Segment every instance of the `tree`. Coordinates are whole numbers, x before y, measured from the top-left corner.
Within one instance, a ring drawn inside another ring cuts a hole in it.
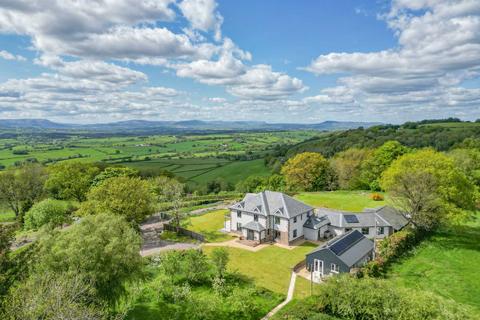
[[[50,199],[46,199],[33,205],[31,209],[25,214],[25,229],[37,229],[44,225],[49,224],[53,226],[58,226],[62,224],[67,221],[67,216],[69,212],[67,205],[63,202],[58,200]]]
[[[91,284],[84,280],[82,276],[78,274],[73,275],[55,274],[49,272],[45,274],[34,274],[24,282],[16,286],[6,300],[4,313],[0,314],[2,319],[9,320],[35,320],[39,319],[60,320],[65,319],[88,320],[99,320],[107,318],[103,310],[94,303],[94,290]]]
[[[27,164],[15,170],[10,170],[0,173],[0,200],[3,200],[12,210],[17,218],[22,223],[23,215],[36,201],[42,197],[43,193],[43,188],[46,177],[45,169],[41,166],[36,164]]]
[[[480,151],[477,149],[455,149],[446,154],[451,158],[452,158],[455,164],[475,185],[480,187]]]
[[[38,262],[36,273],[51,272],[57,274],[61,273],[69,276],[80,275],[94,287],[96,296],[107,301],[115,301],[124,291],[125,282],[133,279],[140,274],[142,265],[141,257],[139,253],[140,249],[141,239],[138,234],[122,216],[110,214],[99,214],[94,216],[88,216],[82,219],[80,223],[72,225],[70,229],[63,231],[55,231],[40,239],[37,256]]]
[[[305,152],[305,153],[298,154],[294,157],[289,159],[283,166],[281,171],[285,179],[287,187],[292,190],[313,191],[326,189],[328,186],[331,173],[329,163],[320,153]]]
[[[154,179],[152,183],[159,202],[168,202],[172,204],[172,209],[170,213],[172,216],[172,221],[174,226],[178,227],[180,226],[180,222],[184,215],[180,210],[182,202],[184,191],[185,186],[181,183],[174,179],[163,176],[161,176]]]
[[[228,262],[229,260],[229,252],[224,248],[216,248],[212,251],[211,258],[211,259],[215,267],[219,277],[222,279],[226,271]]]
[[[117,177],[135,177],[139,175],[139,171],[138,170],[127,167],[107,167],[93,179],[92,186],[97,186],[107,179]]]
[[[99,172],[99,170],[95,165],[74,161],[72,162],[63,162],[55,164],[49,168],[49,176],[45,184],[45,188],[54,198],[67,200],[72,199],[79,201],[84,201],[87,193],[92,184],[95,177]]]
[[[11,245],[15,237],[15,232],[18,227],[14,224],[0,224],[0,298],[4,296],[8,291],[13,282],[13,278],[9,274],[9,270],[11,266],[11,260],[9,256]]]
[[[154,205],[155,201],[151,186],[148,181],[139,178],[121,177],[117,177],[104,180],[104,182],[90,190],[87,195],[87,201],[82,204],[79,210],[79,214],[93,214],[105,212],[121,215],[128,221],[139,223],[145,219],[149,215],[153,213],[155,209]]]
[[[265,177],[255,176],[250,176],[243,180],[239,182],[238,182],[235,188],[236,191],[242,193],[255,192],[260,189],[264,189],[265,183],[266,185]]]
[[[408,153],[410,150],[406,147],[401,144],[397,141],[388,141],[374,151],[372,156],[365,161],[362,166],[362,178],[366,184],[368,184],[372,190],[380,190],[380,179],[382,174],[390,165],[393,161],[404,154]]]
[[[331,161],[332,165],[337,177],[339,186],[342,189],[348,189],[348,190],[369,188],[369,186],[364,183],[361,178],[361,170],[362,164],[372,156],[372,150],[366,149],[350,148],[345,151],[337,153]]]
[[[469,211],[475,209],[476,188],[454,164],[453,160],[443,154],[430,149],[425,149],[412,153],[406,154],[394,161],[390,167],[382,174],[381,185],[387,192],[394,203],[408,213],[407,218],[416,226],[426,229],[431,229],[443,222],[458,221],[465,217]]]

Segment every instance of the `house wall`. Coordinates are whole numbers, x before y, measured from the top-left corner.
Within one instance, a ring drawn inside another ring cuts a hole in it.
[[[242,210],[242,214],[241,218],[237,218],[237,211],[239,210],[231,210],[230,218],[231,224],[230,224],[232,232],[239,231],[237,228],[237,223],[241,223],[243,225],[242,226],[248,223],[249,222],[254,221],[254,214],[243,211]],[[266,228],[266,217],[259,214],[258,215],[258,222],[263,226]]]
[[[303,228],[304,236],[306,240],[310,240],[317,241],[318,239],[318,230],[307,228]]]
[[[329,228],[334,234],[338,236],[343,234],[346,233],[345,229],[357,230],[362,233],[362,227],[349,228],[329,226]],[[392,228],[390,227],[384,227],[384,234],[378,234],[375,238],[381,239],[389,236],[392,232]],[[364,235],[369,239],[373,239],[375,235],[375,227],[369,227],[369,233]]]
[[[331,263],[338,264],[340,273],[345,273],[350,271],[350,268],[328,249],[323,249],[313,253],[307,254],[306,258],[306,262],[307,268],[310,271],[315,259],[322,260],[324,265],[323,274],[325,277],[331,273]]]
[[[289,241],[292,241],[301,237],[304,236],[304,231],[303,224],[305,223],[306,219],[306,212],[302,214],[297,216],[296,218],[296,222],[294,222],[295,218],[293,218],[289,219],[289,228],[288,232],[289,236]],[[293,237],[293,231],[297,229],[297,237]]]

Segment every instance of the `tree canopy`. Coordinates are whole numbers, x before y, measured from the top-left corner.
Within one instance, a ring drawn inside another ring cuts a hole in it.
[[[84,201],[87,193],[92,184],[95,177],[100,171],[97,167],[92,164],[84,163],[76,161],[70,162],[60,162],[48,168],[49,176],[45,184],[46,189],[55,199],[64,199],[66,200],[71,199],[79,201]]]
[[[82,219],[80,223],[74,224],[69,230],[52,232],[39,241],[38,258],[37,273],[51,272],[57,274],[64,273],[69,276],[80,275],[92,284],[98,297],[110,301],[117,299],[124,290],[124,283],[141,274],[142,261],[139,253],[141,241],[140,237],[125,219],[119,215],[107,214],[100,214],[93,216],[88,216]]]
[[[285,179],[287,187],[292,190],[313,191],[326,189],[328,187],[331,176],[331,172],[329,162],[319,153],[306,152],[297,155],[286,162],[281,171]]]
[[[53,226],[58,226],[67,221],[67,217],[69,210],[67,204],[61,201],[52,199],[45,199],[33,205],[31,209],[25,214],[25,229],[37,229],[44,225],[49,224]]]
[[[426,229],[430,229],[443,222],[460,220],[466,216],[470,210],[474,210],[477,193],[476,189],[463,172],[454,165],[454,161],[445,155],[430,149],[423,149],[413,153],[405,154],[395,161],[383,174],[381,182],[382,187],[388,192],[390,197],[395,203],[409,214],[412,222],[418,226]]]
[[[121,215],[128,221],[139,223],[144,220],[147,216],[153,213],[155,209],[155,201],[151,186],[148,181],[139,178],[123,177],[116,177],[107,179],[97,186],[90,189],[87,195],[87,201],[81,204],[79,214],[93,214],[105,212]]]

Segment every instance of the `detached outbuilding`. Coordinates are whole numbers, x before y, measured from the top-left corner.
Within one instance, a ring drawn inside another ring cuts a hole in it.
[[[357,230],[354,230],[342,235],[315,249],[306,255],[306,269],[312,273],[312,280],[319,283],[322,278],[331,274],[345,273],[349,272],[353,268],[359,267],[371,260],[374,248],[374,243]]]

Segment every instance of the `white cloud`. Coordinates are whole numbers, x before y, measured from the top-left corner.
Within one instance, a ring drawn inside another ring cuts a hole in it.
[[[26,58],[20,55],[15,55],[9,52],[4,50],[0,50],[0,58],[7,60],[25,61],[27,60]]]
[[[410,1],[404,0],[397,0],[392,3],[391,10],[382,17],[398,37],[398,47],[376,52],[330,53],[318,57],[305,69],[317,75],[332,74],[340,74],[337,88],[349,89],[349,96],[340,96],[328,92],[305,100],[311,103],[315,101],[327,104],[342,102],[346,97],[353,98],[350,102],[351,108],[367,109],[377,106],[379,111],[386,112],[386,108],[404,108],[406,115],[409,108],[426,109],[425,117],[435,109],[441,114],[449,108],[462,105],[466,110],[471,109],[477,98],[478,92],[460,87],[465,80],[477,78],[480,72],[480,2],[473,0],[447,0],[443,1],[425,0]],[[452,93],[460,91],[468,97],[463,101],[459,101],[458,96]]]
[[[216,41],[221,41],[221,26],[223,22],[223,18],[216,10],[217,4],[215,0],[184,0],[178,5],[186,19],[188,19],[192,27],[192,28],[200,30],[206,32],[210,30],[214,31]]]

